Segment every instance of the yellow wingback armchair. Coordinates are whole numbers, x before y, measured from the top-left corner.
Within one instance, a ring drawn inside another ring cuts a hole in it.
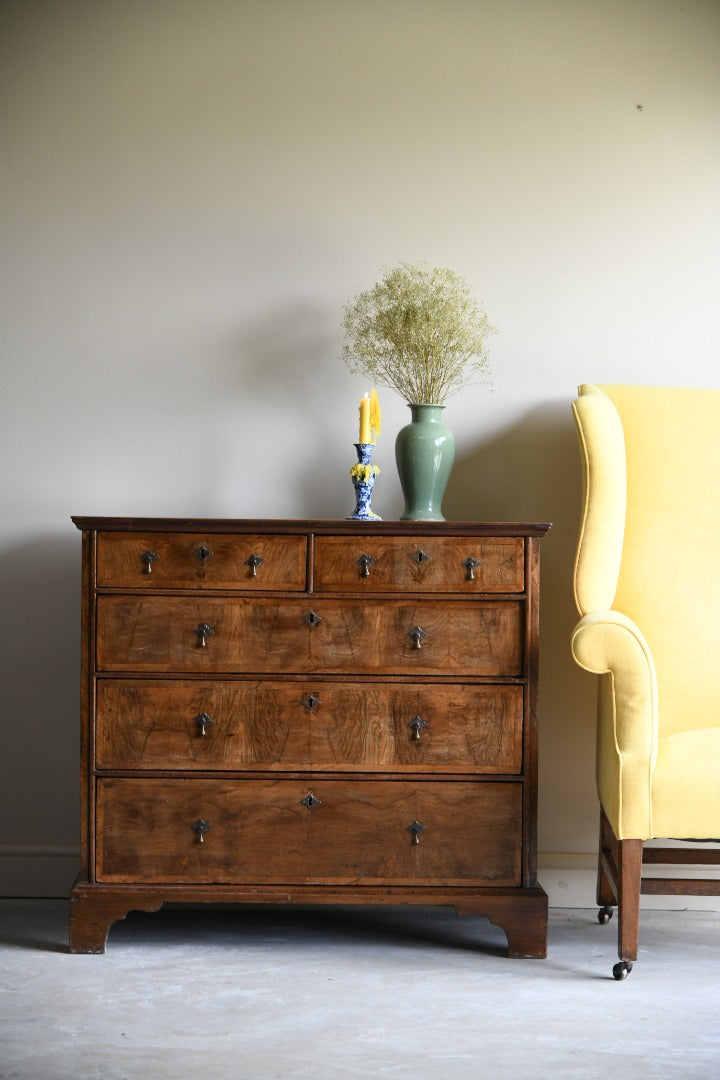
[[[574,576],[575,601],[581,617],[572,634],[572,654],[580,666],[598,675],[597,784],[601,810],[598,888],[599,920],[606,923],[618,904],[618,962],[612,971],[616,979],[625,978],[637,957],[640,893],[720,895],[720,880],[643,876],[642,864],[720,864],[720,850],[704,845],[665,847],[643,845],[648,839],[709,840],[720,838],[720,521],[720,391],[655,387],[582,385],[573,406],[584,473],[584,496]]]

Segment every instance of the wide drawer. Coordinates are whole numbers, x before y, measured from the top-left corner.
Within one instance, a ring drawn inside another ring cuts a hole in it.
[[[97,554],[97,582],[99,587],[136,588],[184,588],[281,590],[304,591],[306,583],[307,541],[305,536],[212,534],[192,533],[142,533],[102,532],[98,535]]]
[[[97,781],[97,879],[102,882],[158,883],[211,882],[311,884],[397,884],[511,886],[520,883],[521,817],[521,786],[516,783],[468,782],[351,782],[331,780],[171,780],[110,778]]]
[[[524,588],[524,548],[522,538],[513,537],[481,538],[426,535],[421,537],[368,536],[364,537],[322,536],[315,539],[314,586],[316,591],[392,592],[401,591],[474,593],[479,592],[522,592]]]
[[[417,685],[314,681],[304,682],[253,681],[217,682],[100,679],[97,685],[96,763],[99,769],[284,770],[411,772],[431,768],[434,772],[519,773],[522,766],[523,687],[516,685]]]
[[[388,599],[381,604],[359,600],[277,600],[259,597],[234,599],[101,595],[97,603],[97,664],[99,670],[183,673],[258,672],[412,674],[518,676],[523,670],[523,602],[458,600],[441,604],[431,602]]]

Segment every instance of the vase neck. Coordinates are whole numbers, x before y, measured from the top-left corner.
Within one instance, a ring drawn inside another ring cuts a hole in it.
[[[438,404],[428,404],[408,403],[411,413],[412,421],[415,422],[419,421],[435,423],[440,423],[445,406]]]

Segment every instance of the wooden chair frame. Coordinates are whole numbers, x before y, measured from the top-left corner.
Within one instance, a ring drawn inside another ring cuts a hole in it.
[[[720,880],[707,878],[657,877],[643,875],[643,865],[720,866],[720,849],[710,849],[663,847],[646,847],[640,839],[617,839],[605,813],[601,807],[597,891],[598,919],[602,924],[610,921],[614,905],[618,907],[618,962],[613,969],[614,978],[620,980],[626,978],[637,958],[638,949],[640,894],[662,895],[720,896]]]

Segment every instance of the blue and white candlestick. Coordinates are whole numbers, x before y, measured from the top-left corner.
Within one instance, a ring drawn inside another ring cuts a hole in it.
[[[356,495],[356,506],[354,512],[347,518],[354,520],[381,520],[380,516],[372,512],[370,504],[375,480],[380,471],[378,466],[371,464],[371,460],[374,443],[356,443],[355,446],[359,463],[352,466],[350,472]]]

